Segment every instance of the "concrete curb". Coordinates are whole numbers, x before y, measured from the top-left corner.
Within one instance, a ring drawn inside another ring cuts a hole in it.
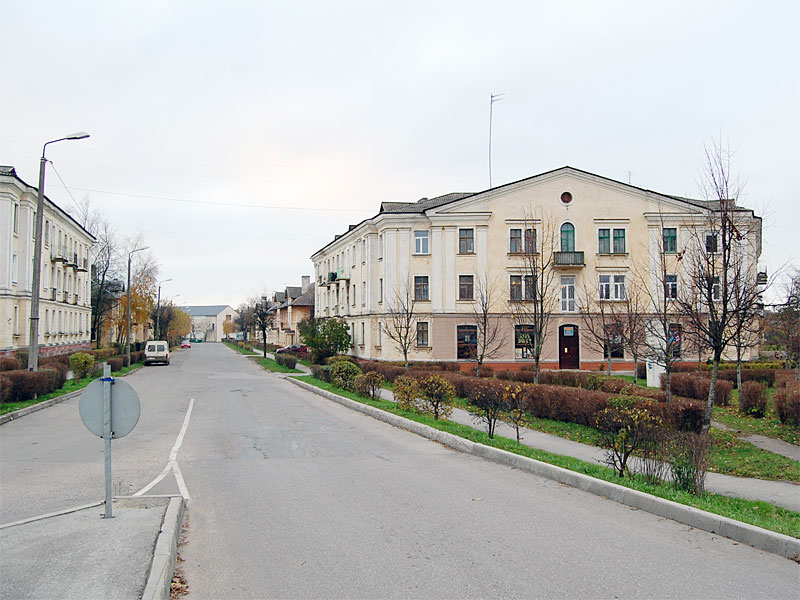
[[[292,383],[347,407],[397,427],[438,442],[453,449],[551,479],[628,506],[654,514],[701,530],[720,535],[765,551],[792,559],[800,557],[800,539],[784,535],[618,485],[492,447],[479,444],[332,393],[297,379],[287,378]]]
[[[22,409],[5,414],[0,417],[0,426],[23,416],[39,411],[54,405],[73,398],[83,393],[83,388],[51,399]],[[139,370],[141,366],[133,369],[121,377],[124,377]]]
[[[142,600],[170,600],[171,583],[177,555],[177,549],[186,508],[186,502],[182,497],[172,496],[170,500],[164,518],[160,532],[157,539],[150,571],[142,596]]]

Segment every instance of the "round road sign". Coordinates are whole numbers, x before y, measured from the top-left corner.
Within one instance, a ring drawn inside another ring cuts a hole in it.
[[[111,421],[112,439],[120,438],[130,433],[137,424],[140,414],[140,403],[136,391],[125,381],[118,379],[114,379],[111,386]],[[88,430],[99,437],[103,437],[104,431],[104,381],[98,379],[89,384],[84,390],[80,398],[79,409],[82,421]]]

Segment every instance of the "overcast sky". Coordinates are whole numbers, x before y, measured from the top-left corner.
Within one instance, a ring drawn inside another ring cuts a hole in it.
[[[65,209],[86,196],[109,218],[121,236],[142,235],[159,263],[164,295],[179,304],[238,304],[253,295],[299,284],[301,275],[314,275],[310,255],[352,224],[374,215],[382,201],[413,201],[454,191],[479,191],[488,188],[489,95],[505,92],[507,99],[494,104],[492,183],[498,185],[567,165],[655,191],[696,197],[704,144],[720,138],[736,150],[735,170],[747,183],[744,203],[764,216],[763,264],[772,270],[789,259],[800,265],[800,76],[800,7],[798,1],[576,2],[495,1],[223,2],[148,0],[105,2],[4,0],[0,4],[0,64],[2,68],[0,164],[13,165],[24,180],[36,186],[42,143],[76,131],[88,131],[91,139],[49,145],[46,194]]]

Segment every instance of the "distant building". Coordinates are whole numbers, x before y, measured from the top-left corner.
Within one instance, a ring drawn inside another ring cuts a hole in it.
[[[315,285],[311,283],[310,276],[302,276],[301,281],[301,286],[287,286],[283,292],[275,292],[271,301],[270,312],[273,316],[272,327],[267,333],[269,343],[284,346],[301,343],[298,327],[298,323],[314,315],[315,291]]]
[[[45,196],[44,203],[43,240],[41,260],[39,340],[40,355],[60,354],[88,348],[91,342],[91,306],[90,249],[96,239],[68,214]],[[11,166],[0,166],[0,357],[29,347],[34,250],[35,219],[38,195],[38,189],[25,183]]]
[[[238,317],[238,313],[229,305],[210,305],[206,306],[183,306],[179,308],[191,316],[192,322],[192,326],[190,335],[191,339],[198,339],[207,342],[216,342],[220,341],[226,337],[223,327],[225,322],[235,321]],[[229,337],[234,337],[233,332]]]

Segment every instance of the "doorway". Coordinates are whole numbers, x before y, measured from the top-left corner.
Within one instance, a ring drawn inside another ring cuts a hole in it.
[[[559,369],[580,369],[579,346],[579,339],[578,326],[574,325],[562,325],[559,329]]]

